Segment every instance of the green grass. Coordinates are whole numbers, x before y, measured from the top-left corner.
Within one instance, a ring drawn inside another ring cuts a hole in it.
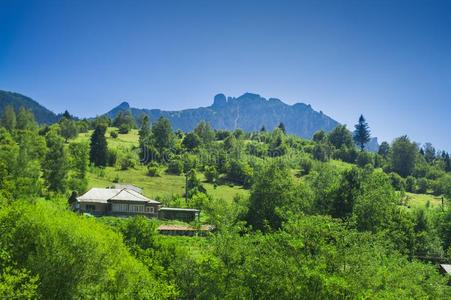
[[[113,131],[118,131],[118,129],[110,126],[107,130],[106,137],[108,145],[111,148],[123,147],[134,146],[138,146],[139,142],[139,137],[137,129],[130,130],[130,132],[126,134],[118,134],[118,138],[112,138],[109,134]],[[74,139],[74,142],[89,142],[93,131],[91,130],[85,133],[80,133],[76,139]]]
[[[429,202],[430,207],[436,207],[440,206],[442,202],[441,197],[436,196],[427,194],[420,194],[408,193],[407,191],[406,195],[407,199],[407,204],[411,207],[417,208],[422,207],[426,207],[427,203]]]
[[[142,188],[145,195],[151,198],[160,198],[169,197],[174,195],[179,196],[183,196],[185,185],[185,176],[170,175],[166,174],[163,171],[160,177],[151,177],[146,175],[147,168],[143,166],[139,166],[125,171],[117,170],[111,167],[108,167],[102,170],[96,169],[88,174],[88,181],[89,188],[96,187],[103,187],[112,186],[116,177],[119,178],[119,182],[122,183],[132,184]],[[208,190],[206,192],[216,198],[220,198],[227,201],[232,201],[237,194],[241,196],[247,196],[249,191],[239,186],[235,186],[223,185],[215,187],[211,184],[203,182],[204,187]]]

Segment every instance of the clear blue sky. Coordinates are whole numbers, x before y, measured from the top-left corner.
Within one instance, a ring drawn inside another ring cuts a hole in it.
[[[0,0],[0,89],[14,91],[28,95],[56,112],[68,111],[79,116],[92,116],[103,113],[125,100],[137,107],[175,110],[210,105],[215,94],[221,92],[231,96],[238,96],[245,92],[254,92],[266,97],[277,97],[288,103],[305,102],[351,127],[363,112],[374,134],[380,140],[390,140],[405,133],[418,142],[431,142],[438,148],[451,150],[451,1],[414,0],[396,1],[345,0],[329,1],[137,1],[41,1]]]

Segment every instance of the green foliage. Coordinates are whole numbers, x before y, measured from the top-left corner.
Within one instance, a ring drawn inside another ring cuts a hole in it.
[[[202,121],[194,128],[193,133],[197,135],[201,140],[203,144],[208,144],[215,140],[215,133],[213,129],[211,128],[210,124],[204,121]]]
[[[182,143],[184,147],[188,150],[193,150],[197,148],[201,143],[201,139],[199,137],[196,133],[187,133],[183,139]]]
[[[287,212],[299,212],[307,209],[310,205],[310,200],[306,187],[302,187],[295,184],[286,167],[278,163],[272,163],[255,175],[254,182],[251,191],[249,209],[246,219],[248,223],[255,229],[265,231],[280,228]]]
[[[339,149],[343,147],[345,147],[350,148],[354,146],[353,143],[353,139],[352,134],[346,127],[346,125],[338,125],[333,131],[328,134],[327,138],[330,144],[332,144],[335,148]]]
[[[355,126],[354,136],[353,136],[355,143],[359,146],[362,151],[364,150],[365,146],[370,140],[370,132],[368,124],[362,114],[359,118],[358,122]]]
[[[48,150],[43,162],[43,169],[44,177],[47,186],[50,191],[53,191],[63,193],[66,191],[67,178],[68,174],[68,169],[67,156],[64,145],[64,141],[57,133],[57,128],[51,128],[49,132],[46,135],[46,142]]]
[[[90,162],[97,166],[107,166],[108,155],[107,142],[105,136],[106,131],[106,127],[102,125],[97,125],[91,137],[90,150]]]
[[[12,131],[16,128],[16,114],[14,109],[13,106],[9,105],[5,107],[3,111],[1,121],[1,125],[9,131],[11,132]]]
[[[208,182],[212,183],[216,183],[219,178],[219,174],[215,167],[216,166],[206,166],[204,171],[205,177],[207,181]]]
[[[152,129],[152,136],[153,144],[160,153],[165,149],[171,149],[174,144],[174,136],[171,125],[168,119],[164,118],[165,117],[160,117],[157,122],[153,124]]]
[[[59,123],[61,136],[64,138],[66,143],[67,143],[68,139],[70,139],[75,138],[78,134],[78,128],[76,123],[74,120],[67,118],[63,118]]]
[[[37,292],[39,298],[48,299],[97,298],[135,298],[144,299],[165,298],[169,296],[171,290],[168,285],[158,282],[142,264],[132,257],[122,242],[121,237],[104,227],[94,220],[82,217],[55,207],[52,203],[39,201],[36,205],[18,203],[0,211],[0,243],[2,250],[8,253],[18,270],[25,269],[38,277]],[[30,296],[35,288],[33,278],[23,277]]]
[[[411,175],[414,169],[416,160],[416,156],[418,151],[415,143],[411,142],[407,136],[403,136],[394,140],[391,147],[391,159],[390,157],[391,164],[391,168],[400,175],[404,177]]]
[[[122,128],[130,130],[131,129],[136,127],[135,121],[130,111],[126,110],[128,111],[120,111],[117,115],[113,122],[113,126],[114,126],[121,129]]]
[[[180,175],[182,174],[184,169],[184,165],[182,160],[178,158],[172,158],[168,165],[167,172],[169,174]]]
[[[147,175],[151,177],[160,177],[161,175],[162,170],[160,165],[156,162],[152,162],[148,164],[147,169]]]

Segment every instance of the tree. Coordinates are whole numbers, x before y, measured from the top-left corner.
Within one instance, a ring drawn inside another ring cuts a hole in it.
[[[383,141],[380,145],[378,150],[378,154],[385,158],[387,158],[389,154],[390,149],[390,145],[385,141]]]
[[[36,125],[33,112],[21,106],[19,109],[17,116],[17,126],[16,124],[17,129],[24,130],[29,130],[34,129]]]
[[[43,170],[45,181],[47,185],[49,190],[62,193],[66,191],[66,184],[68,172],[67,158],[64,146],[64,141],[57,133],[57,129],[52,127],[45,137],[48,150],[43,163]]]
[[[149,143],[151,136],[150,121],[148,116],[146,115],[145,114],[142,118],[141,125],[139,132],[139,144],[142,148]]]
[[[266,129],[264,125],[263,125],[260,130],[260,132],[266,132]]]
[[[320,142],[324,142],[326,138],[326,133],[322,130],[318,130],[320,131],[315,132],[313,136],[313,141],[318,142],[316,143]]]
[[[172,127],[169,120],[163,117],[160,117],[157,121],[157,122],[153,124],[152,129],[152,134],[154,146],[160,151],[160,153],[165,149],[171,149],[173,145],[174,140],[174,136],[173,132]]]
[[[257,230],[267,231],[269,229],[277,229],[281,227],[282,223],[285,218],[284,213],[287,211],[298,212],[304,208],[307,199],[298,186],[296,186],[287,168],[279,163],[273,163],[263,169],[260,173],[256,173],[255,182],[251,189],[249,209],[246,219],[247,223]]]
[[[90,150],[90,162],[97,166],[106,166],[107,164],[108,155],[107,142],[105,137],[106,129],[105,125],[97,125],[91,137]]]
[[[73,181],[72,188],[77,190],[81,192],[86,188],[87,182],[86,177],[88,169],[89,159],[89,147],[87,143],[71,143],[69,146],[69,150],[71,166],[71,169],[74,173],[72,177]]]
[[[344,146],[349,148],[353,147],[353,139],[352,134],[346,127],[346,125],[338,125],[333,131],[329,133],[328,137],[328,141],[337,149],[339,149]]]
[[[78,128],[76,122],[72,119],[70,119],[65,117],[64,116],[59,123],[60,127],[60,133],[63,138],[64,138],[66,143],[67,143],[68,139],[70,139],[75,138],[78,134]]]
[[[211,142],[215,139],[215,133],[213,129],[211,128],[210,124],[204,121],[201,121],[196,127],[193,132],[202,140],[203,144],[207,144]]]
[[[1,120],[1,125],[11,132],[12,131],[16,128],[16,114],[14,108],[10,105],[9,105],[4,108],[4,109]]]
[[[113,126],[119,128],[123,125],[124,125],[130,129],[135,128],[136,126],[135,121],[130,111],[126,110],[128,111],[120,111],[117,115],[113,122]]]
[[[423,149],[424,153],[424,157],[428,163],[432,163],[434,160],[436,155],[436,151],[434,147],[433,147],[431,143],[425,143],[422,149]]]
[[[182,145],[188,150],[193,150],[199,146],[201,142],[201,140],[197,134],[193,132],[186,134],[184,138],[183,137]]]
[[[415,143],[411,142],[407,136],[403,136],[394,140],[391,147],[391,155],[390,159],[391,165],[392,170],[396,172],[400,175],[404,177],[411,175],[414,169],[416,161],[416,156],[418,151],[418,147]]]
[[[355,143],[359,146],[362,151],[364,150],[365,146],[370,140],[370,132],[369,127],[363,115],[361,115],[359,119],[358,124],[355,125],[354,138]]]
[[[286,130],[285,126],[283,122],[280,122],[277,128],[278,128],[283,132],[281,133],[286,134]]]

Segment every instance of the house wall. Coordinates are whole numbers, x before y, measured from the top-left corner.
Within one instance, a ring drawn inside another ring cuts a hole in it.
[[[94,202],[93,203],[81,202],[79,208],[82,212],[92,213],[90,214],[97,215],[103,215],[107,213],[108,204],[104,203],[100,203]]]

